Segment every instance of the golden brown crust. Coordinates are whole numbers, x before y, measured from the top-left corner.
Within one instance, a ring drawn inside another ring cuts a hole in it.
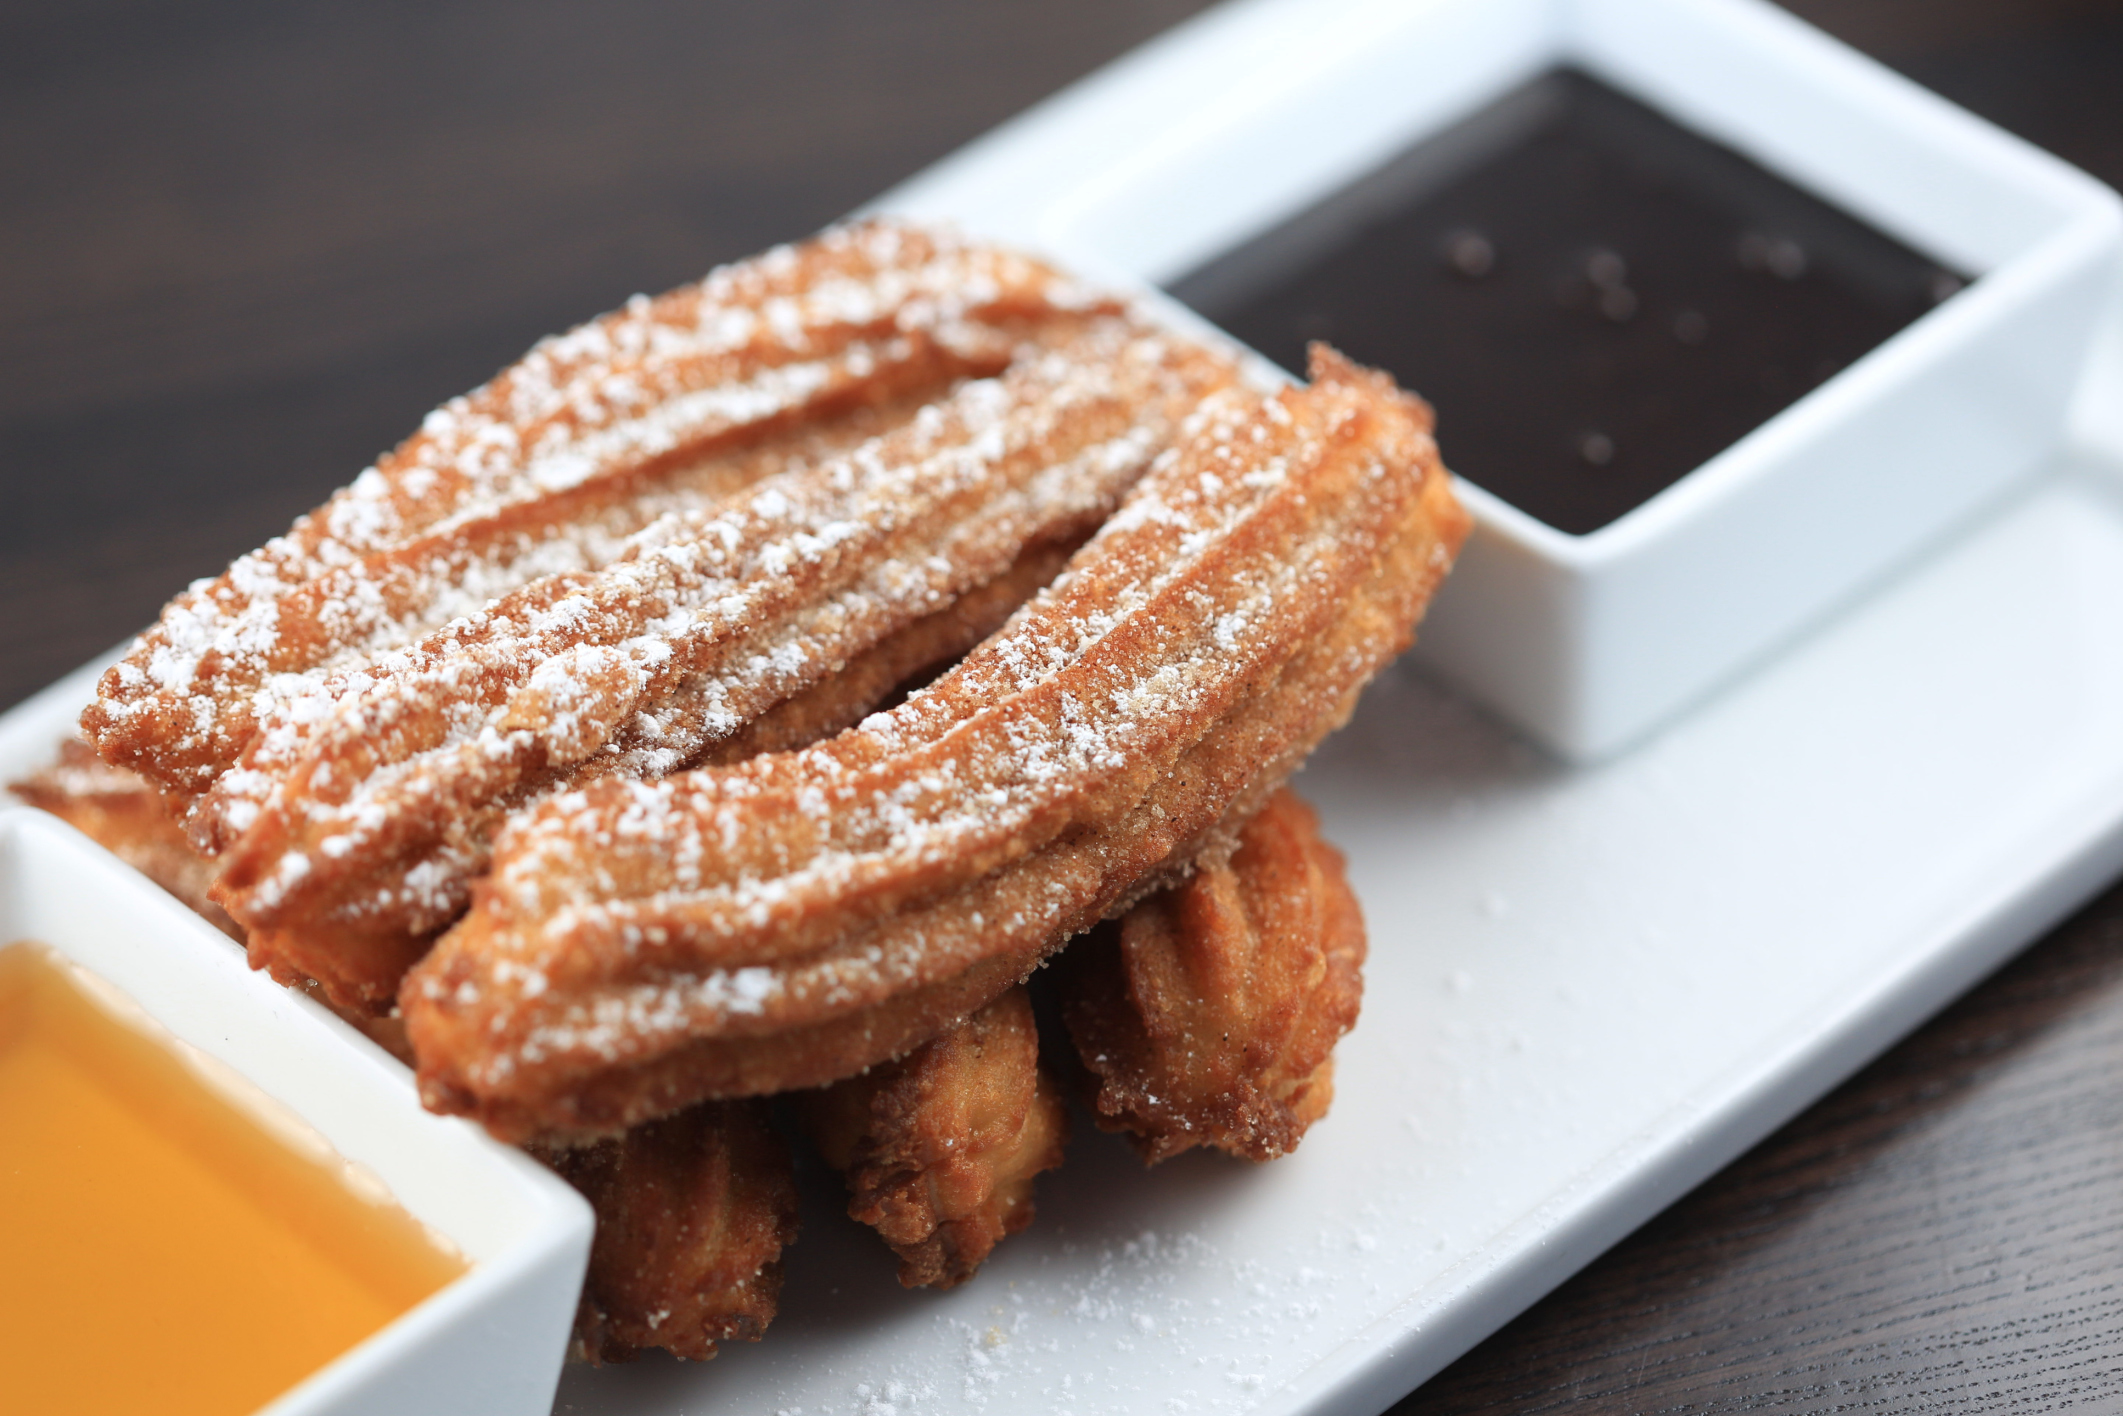
[[[702,283],[643,300],[542,344],[487,385],[434,411],[417,434],[313,513],[209,584],[179,596],[102,684],[82,724],[105,760],[139,769],[182,806],[216,782],[260,728],[256,707],[279,696],[278,675],[302,675],[335,661],[407,641],[475,601],[564,565],[595,563],[600,545],[643,525],[626,504],[670,473],[841,411],[1003,368],[1024,335],[1057,316],[1105,308],[1048,268],[1020,256],[894,223],[870,221],[715,271]],[[728,479],[711,476],[706,491],[731,490]]]
[[[1105,980],[1101,1124],[1126,1126],[1151,1160],[1201,1142],[1259,1158],[1286,1150],[1327,1106],[1333,1042],[1354,1018],[1363,930],[1334,854],[1279,786],[1402,647],[1467,532],[1418,399],[1318,348],[1310,389],[1246,392],[1229,357],[1149,326],[1035,261],[891,223],[867,223],[761,257],[543,344],[278,539],[180,598],[105,679],[83,723],[106,760],[140,769],[117,795],[66,804],[224,915],[259,965],[417,1058],[423,1100],[533,1146],[590,1198],[599,1220],[577,1333],[592,1360],[622,1360],[651,1345],[697,1358],[771,1320],[796,1210],[787,1154],[753,1097],[828,1084],[806,1107],[862,1218],[899,1252],[903,1283],[954,1286],[1030,1216],[1033,1176],[1059,1162],[1067,1116],[1041,1069],[1023,979],[1074,934],[1126,914]]]
[[[1227,821],[1243,820],[1349,711],[1367,678],[1402,648],[1468,527],[1429,439],[1429,411],[1384,380],[1318,351],[1310,389],[1212,398],[1188,439],[1146,478],[1055,585],[960,665],[902,706],[810,750],[644,784],[608,783],[555,799],[513,825],[471,912],[411,974],[401,995],[430,1106],[475,1115],[502,1136],[602,1134],[703,1097],[757,1094],[828,1082],[907,1051],[995,997],[1065,940],[1191,864]]]
[[[730,738],[710,746],[690,767],[732,765],[766,753],[798,750],[854,725],[896,694],[921,685],[937,670],[957,660],[1004,624],[1012,613],[1060,573],[1083,538],[1071,538],[1032,546],[1001,576],[957,599],[943,610],[917,621],[847,663],[837,673],[756,718]]]
[[[799,1098],[805,1120],[827,1163],[842,1172],[850,1193],[848,1214],[876,1229],[899,1257],[902,1285],[950,1288],[971,1277],[1002,1238],[1025,1227],[1033,1219],[1033,1179],[1060,1164],[1068,1130],[1067,1111],[1052,1080],[1039,1063],[1037,1033],[1028,994],[1019,986],[904,1058]]]
[[[782,1280],[781,1250],[797,1238],[797,1196],[787,1147],[769,1126],[760,1103],[711,1103],[634,1129],[622,1138],[579,1149],[544,1153],[542,1158],[586,1196],[596,1214],[596,1227],[576,1332],[582,1354],[597,1362],[626,1361],[648,1348],[661,1348],[686,1359],[712,1358],[722,1340],[757,1341],[775,1314]]]
[[[287,986],[313,986],[332,1008],[344,1015],[383,1017],[394,1011],[396,983],[432,944],[434,933],[410,934],[394,927],[366,928],[354,921],[330,919],[298,929],[252,928],[246,932],[249,964]]]
[[[316,979],[340,1010],[387,1012],[405,964],[464,908],[497,826],[544,790],[614,772],[660,775],[922,613],[941,612],[988,573],[961,563],[957,588],[931,584],[882,618],[845,603],[816,606],[834,624],[753,646],[777,667],[806,650],[810,667],[735,705],[716,679],[607,705],[642,734],[576,722],[523,746],[579,709],[612,685],[567,676],[483,726],[515,748],[451,784],[404,761],[408,743],[474,703],[509,651],[490,617],[504,604],[532,616],[582,616],[591,583],[673,550],[672,525],[724,524],[750,487],[785,483],[929,415],[959,380],[988,377],[1115,317],[1119,308],[1035,260],[891,221],[869,221],[762,255],[544,342],[488,385],[431,413],[420,432],[288,532],[176,600],[103,681],[82,723],[104,760],[146,773],[208,856],[224,857],[214,898],[250,931],[253,956],[280,976]],[[518,665],[538,666],[561,641],[579,653],[602,642],[555,626],[551,645],[505,614],[503,626],[528,633]],[[449,680],[437,698],[407,706],[399,692],[424,664]],[[1085,534],[1099,513],[1086,504],[1081,527],[1049,526],[1062,539]],[[437,636],[460,652],[436,663]],[[650,667],[683,678],[667,659]]]
[[[765,752],[793,750],[837,732],[978,643],[1059,572],[1078,541],[1033,545],[1008,571],[875,645],[817,684],[749,722],[732,737],[709,746],[698,764],[739,762]],[[403,974],[430,948],[438,931],[411,932],[403,915],[344,909],[285,928],[262,927],[249,930],[251,963],[284,983],[312,988],[344,1017],[382,1017],[393,1012]],[[466,890],[474,867],[485,861],[490,837],[513,808],[501,804],[452,822],[447,850],[464,864]],[[176,843],[211,881],[213,868],[176,833]],[[226,927],[240,940],[246,933],[231,920]],[[216,917],[228,919],[219,906],[204,901]],[[396,889],[387,876],[382,889]]]
[[[1106,318],[1027,355],[997,379],[964,385],[900,429],[833,459],[781,473],[699,514],[664,519],[639,533],[627,555],[601,570],[545,576],[417,642],[327,676],[272,715],[196,810],[231,825],[216,897],[268,947],[300,946],[300,934],[362,939],[399,934],[410,951],[462,908],[500,822],[553,793],[605,779],[655,779],[914,624],[1008,574],[1031,547],[1078,538],[1103,518],[1204,392],[1229,378],[1228,363],[1124,321]],[[395,976],[354,974],[345,990],[378,1005]],[[313,959],[295,965],[337,988],[342,982]]]
[[[1126,1132],[1148,1164],[1203,1144],[1258,1162],[1289,1152],[1332,1100],[1332,1048],[1357,1018],[1366,938],[1360,907],[1345,878],[1341,855],[1321,838],[1311,809],[1286,788],[1243,831],[1229,862],[1202,867],[1187,882],[1146,899],[1120,921],[1069,951],[1061,961],[1064,1018],[1093,1082],[1093,1103],[1102,1129]]]

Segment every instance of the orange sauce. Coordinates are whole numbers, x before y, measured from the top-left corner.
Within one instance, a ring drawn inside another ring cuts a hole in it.
[[[364,1192],[343,1160],[280,1126],[220,1085],[174,1041],[97,994],[115,992],[43,945],[0,947],[0,1381],[7,1410],[231,1415],[253,1411],[463,1273],[465,1264],[387,1197]]]

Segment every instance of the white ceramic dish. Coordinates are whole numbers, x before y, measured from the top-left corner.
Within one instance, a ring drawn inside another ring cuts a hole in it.
[[[1081,1124],[1062,1169],[1040,1180],[1038,1221],[1002,1246],[977,1279],[951,1294],[905,1293],[875,1235],[835,1217],[837,1181],[813,1175],[776,1325],[758,1347],[732,1346],[706,1368],[661,1361],[564,1375],[557,1411],[574,1416],[672,1416],[709,1410],[835,1416],[953,1413],[1259,1412],[1283,1416],[1365,1416],[1383,1410],[1623,1235],[1703,1180],[2026,943],[2123,867],[2123,636],[2123,442],[2052,465],[2020,499],[1634,753],[1591,770],[1558,765],[1416,670],[1390,672],[1299,781],[1348,855],[1373,936],[1363,1019],[1340,1051],[1335,1109],[1291,1158],[1257,1169],[1195,1154],[1145,1173],[1123,1146]]]
[[[1390,672],[1302,781],[1347,851],[1374,937],[1365,1020],[1343,1046],[1335,1112],[1291,1159],[1259,1170],[1188,1156],[1144,1174],[1122,1146],[1081,1128],[1062,1170],[1041,1182],[1040,1220],[949,1295],[904,1293],[874,1236],[836,1216],[835,1182],[807,1173],[806,1225],[770,1339],[702,1365],[570,1369],[557,1410],[630,1416],[705,1410],[885,1414],[1244,1410],[1341,1416],[1378,1412],[1836,1082],[2123,867],[2123,638],[2112,631],[2123,598],[2123,421],[2084,419],[2081,442],[2027,478],[2028,444],[2013,438],[1964,451],[1991,510],[1916,562],[1892,535],[1861,578],[1902,567],[1812,633],[1652,741],[1599,767],[1564,767],[1410,669]],[[1370,16],[1367,46],[1419,25],[1462,53],[1395,89],[1400,110],[1434,125],[1477,104],[1554,53],[1560,16],[1659,14],[1668,2],[1536,6],[1259,2],[1209,16],[939,168],[931,195],[982,173],[1031,193],[1097,178],[1119,195],[1191,135],[1247,173],[1274,171],[1228,138],[1240,108],[1335,92],[1332,43],[1315,33],[1328,12]],[[1210,252],[1170,244],[1212,225],[1232,239],[1304,197],[1265,181],[1246,208],[1133,227],[1139,253],[1161,239],[1170,275]],[[0,771],[44,753],[89,689],[80,676],[0,720]],[[138,897],[147,887],[77,843],[74,897]],[[1757,7],[1711,0],[1678,8],[1823,53]],[[1098,95],[1163,90],[1174,122],[1131,128]],[[256,977],[247,984],[308,1027],[338,1026]],[[2077,334],[2065,323],[2029,366],[2064,372]],[[1391,148],[1347,152],[1315,192],[1364,170]],[[2123,406],[2123,359],[2085,407]],[[1218,63],[1253,63],[1274,83],[1230,83]],[[375,1389],[341,1410],[411,1410]],[[1018,231],[1018,239],[1071,253],[1056,233]]]
[[[556,1176],[470,1126],[423,1112],[406,1070],[324,1010],[254,973],[230,941],[70,828],[35,810],[0,810],[0,943],[29,938],[49,944],[123,991],[179,1039],[217,1059],[322,1134],[340,1154],[382,1180],[406,1209],[448,1238],[474,1262],[469,1272],[299,1384],[266,1408],[266,1416],[403,1416],[471,1412],[530,1416],[548,1410],[580,1287],[591,1224],[587,1204]],[[0,729],[0,757],[10,777],[51,750],[56,706],[78,708],[87,683],[69,682],[62,693],[18,708]]]
[[[1383,1409],[1822,1093],[2123,869],[2123,635],[2123,427],[2089,419],[2094,433],[2020,498],[1641,750],[1592,770],[1557,765],[1415,670],[1391,670],[1301,779],[1349,860],[1373,933],[1364,1019],[1342,1046],[1335,1111],[1291,1158],[1257,1170],[1194,1154],[1145,1173],[1121,1145],[1080,1125],[1064,1168],[1041,1181],[1039,1221],[1004,1245],[976,1281],[944,1295],[902,1292],[876,1236],[838,1217],[837,1180],[806,1172],[805,1226],[769,1340],[701,1365],[660,1360],[564,1372],[554,1410],[574,1416],[669,1416],[713,1410],[830,1416],[1247,1411],[1288,1416],[1365,1416]],[[105,854],[25,811],[0,826],[71,844],[64,896],[15,928],[52,938],[91,901],[184,934],[281,1026],[336,1030],[338,1023],[242,968],[238,953]],[[93,682],[84,671],[0,719],[0,773],[16,774],[48,752]],[[398,1116],[411,1099],[401,1071],[344,1035],[356,1090]],[[334,1135],[346,1152],[379,1168],[423,1218],[457,1231],[355,1137]],[[334,1410],[384,1416],[419,1407],[366,1392]],[[438,1118],[415,1118],[480,1150],[482,1139]],[[466,1335],[467,1367],[504,1331]],[[2121,360],[2093,405],[2123,399]]]
[[[1479,529],[1431,614],[1418,653],[1558,753],[1591,761],[1637,741],[2024,478],[2059,446],[2084,353],[2123,243],[2123,208],[2108,189],[1757,0],[1244,0],[1180,28],[968,147],[873,204],[1022,243],[1128,285],[1168,282],[1294,215],[1543,71],[1567,63],[1591,72],[1950,266],[1981,275],[1975,284],[1659,496],[1589,536],[1560,533],[1474,486],[1465,489]]]

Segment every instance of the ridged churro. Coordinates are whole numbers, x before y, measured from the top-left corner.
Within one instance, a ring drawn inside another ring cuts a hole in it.
[[[591,568],[620,552],[626,537],[664,514],[712,501],[793,454],[832,417],[1005,368],[1026,336],[1058,318],[1113,308],[1047,267],[1020,256],[895,223],[862,223],[719,270],[699,284],[645,299],[542,344],[487,385],[430,413],[420,432],[310,515],[203,587],[182,593],[103,682],[83,724],[104,760],[136,768],[184,805],[228,771],[274,705],[309,689],[298,677],[343,659],[398,645],[543,575]],[[795,434],[794,445],[769,441],[763,468],[739,454],[781,434]]]
[[[538,345],[281,536],[175,600],[100,684],[70,756],[17,791],[88,827],[248,945],[251,959],[415,1058],[423,1100],[532,1148],[589,1196],[600,1222],[577,1335],[586,1356],[617,1361],[649,1346],[696,1358],[766,1326],[796,1221],[789,1159],[757,1098],[792,1092],[862,1218],[899,1253],[904,1283],[951,1287],[1030,1217],[1032,1177],[1057,1163],[1066,1126],[1021,983],[1080,933],[1062,982],[1102,1126],[1128,1130],[1151,1161],[1198,1143],[1259,1159],[1292,1147],[1331,1095],[1331,1048],[1356,1015],[1364,930],[1335,854],[1282,784],[1410,637],[1468,530],[1419,400],[1318,347],[1307,386],[1265,392],[1242,381],[1238,360],[1027,257],[890,221],[866,221],[766,254]]]
[[[1003,1238],[1032,1221],[1034,1176],[1059,1165],[1068,1130],[1067,1112],[1055,1084],[1039,1063],[1039,1039],[1026,990],[1015,988],[907,1056],[796,1099],[822,1155],[847,1180],[850,1216],[875,1228],[899,1257],[902,1285],[950,1288],[970,1278]]]
[[[609,781],[552,798],[510,826],[470,913],[410,975],[401,997],[430,1106],[476,1116],[502,1136],[597,1136],[708,1097],[761,1094],[828,1082],[904,1052],[990,1001],[1068,939],[1173,877],[1230,835],[1349,710],[1368,677],[1403,648],[1468,525],[1434,453],[1428,410],[1383,379],[1318,351],[1311,386],[1266,397],[1230,390],[1211,398],[1191,429],[1047,590],[955,668],[902,705],[813,748],[648,783]]]
[[[1125,1132],[1150,1164],[1203,1144],[1258,1162],[1287,1153],[1327,1109],[1332,1097],[1332,1049],[1358,1016],[1366,941],[1361,909],[1346,880],[1340,855],[1321,838],[1313,811],[1286,788],[1247,825],[1230,860],[1202,867],[1186,883],[1152,897],[1066,954],[1060,965],[1064,1017],[1092,1083],[1092,1102],[1101,1129]]]
[[[651,1347],[696,1360],[712,1357],[723,1340],[757,1341],[776,1312],[781,1283],[780,1251],[797,1237],[796,1189],[787,1148],[767,1123],[759,1103],[712,1103],[638,1127],[621,1138],[543,1157],[589,1199],[598,1219],[576,1330],[580,1352],[593,1361],[624,1361]]]

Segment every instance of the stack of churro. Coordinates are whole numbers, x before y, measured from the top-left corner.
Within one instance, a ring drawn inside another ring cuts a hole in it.
[[[257,966],[316,994],[414,1062],[425,1102],[529,1147],[589,1195],[600,1221],[578,1335],[594,1359],[659,1347],[693,1358],[767,1326],[797,1217],[782,1124],[807,1131],[915,1284],[955,1285],[1032,1214],[1032,1177],[1059,1162],[1068,1120],[1055,1072],[1078,1077],[1102,1126],[1129,1132],[1150,1161],[1202,1143],[1257,1160],[1287,1151],[1328,1105],[1333,1044],[1355,1019],[1364,930],[1337,856],[1283,782],[1402,647],[1466,532],[1418,401],[1321,349],[1304,388],[1250,389],[1229,354],[1167,331],[1032,259],[908,226],[872,221],[775,251],[542,344],[278,538],[177,599],[102,682],[73,758],[21,789],[233,925]],[[1024,981],[1079,935],[1053,982],[1081,1059],[1042,1060]]]

